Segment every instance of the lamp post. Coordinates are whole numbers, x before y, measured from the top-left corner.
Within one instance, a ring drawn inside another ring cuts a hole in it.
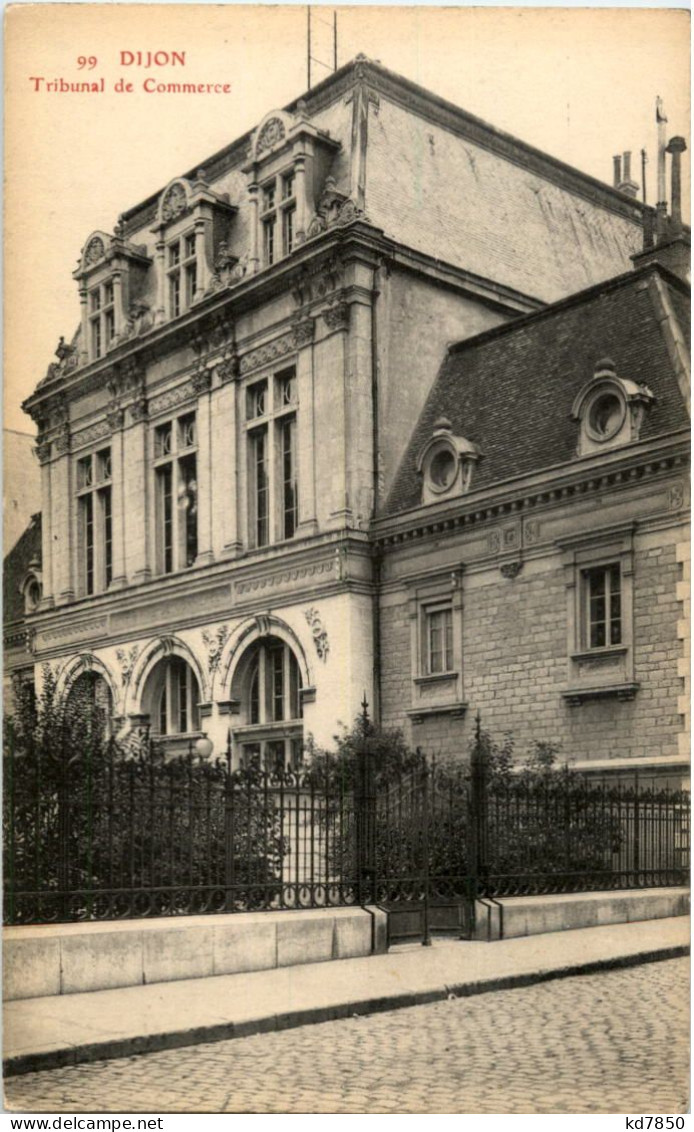
[[[213,742],[204,734],[195,741],[195,750],[198,756],[203,760],[209,759],[213,751]]]

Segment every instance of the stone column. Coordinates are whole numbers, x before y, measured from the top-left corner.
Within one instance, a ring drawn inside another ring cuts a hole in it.
[[[86,365],[89,360],[89,336],[88,313],[88,295],[86,286],[82,285],[79,289],[81,338],[79,354],[79,359],[80,365]]]
[[[111,452],[112,482],[111,494],[112,504],[112,578],[109,589],[116,590],[123,588],[127,582],[125,563],[125,549],[126,535],[125,531],[124,464],[123,426],[124,414],[122,408],[112,408],[107,415],[107,421],[112,432],[110,444]]]
[[[208,251],[207,230],[211,223],[206,217],[197,217],[194,226],[197,272],[197,280],[195,300],[203,297],[209,284],[210,272],[210,266],[208,260]]]
[[[226,360],[218,368],[223,384],[211,392],[211,462],[214,472],[212,489],[213,511],[212,537],[215,557],[236,557],[242,548],[239,526],[240,493],[239,488],[239,442],[236,403],[237,396],[236,365]]]
[[[295,323],[294,333],[297,350],[296,375],[298,396],[297,433],[298,524],[297,535],[313,535],[317,530],[316,507],[315,438],[314,373],[314,320],[310,317]]]
[[[165,258],[166,246],[163,240],[159,239],[155,246],[156,298],[155,323],[159,324],[165,321],[166,315],[166,267]]]
[[[54,603],[54,590],[52,568],[52,516],[50,444],[40,440],[36,450],[41,470],[41,552],[42,574],[42,599],[41,608],[46,609],[51,608]]]
[[[207,564],[213,561],[212,542],[212,488],[210,392],[212,372],[205,368],[193,376],[193,384],[198,396],[196,415],[197,437],[197,457],[196,466],[198,490],[197,495],[198,522],[197,527],[197,553],[195,565]]]
[[[297,246],[305,241],[308,222],[307,218],[306,185],[306,156],[302,154],[295,159],[294,171],[295,175],[295,181],[296,211],[297,217],[296,240]]]
[[[143,391],[129,407],[131,426],[123,431],[123,513],[128,516],[127,537],[124,543],[125,575],[134,582],[145,582],[151,577],[153,566],[151,519],[150,515],[151,479],[148,457],[148,435],[146,402]]]
[[[55,603],[61,604],[74,600],[75,594],[75,585],[73,575],[73,556],[74,552],[73,523],[75,502],[73,496],[73,480],[71,464],[69,426],[67,422],[62,425],[53,447],[55,455],[51,468],[51,519],[53,580]]]
[[[114,289],[114,317],[115,325],[114,344],[122,333],[125,325],[125,316],[123,300],[122,273],[119,269],[113,272],[112,278]]]
[[[323,321],[328,328],[329,336],[323,343],[323,349],[330,348],[330,372],[334,394],[333,409],[333,425],[330,435],[330,455],[323,454],[323,464],[330,466],[331,508],[329,516],[329,526],[335,528],[351,525],[352,515],[352,505],[350,497],[349,470],[348,462],[352,438],[350,428],[351,414],[349,404],[351,392],[347,378],[347,351],[350,310],[349,303],[339,298],[323,312]]]
[[[258,272],[259,268],[259,261],[258,240],[259,234],[258,229],[259,225],[258,218],[259,203],[258,199],[259,187],[257,183],[254,182],[249,185],[248,191],[250,208],[250,232],[249,255],[249,274],[254,274]]]

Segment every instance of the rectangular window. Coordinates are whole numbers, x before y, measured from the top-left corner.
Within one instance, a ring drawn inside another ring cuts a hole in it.
[[[178,316],[181,312],[180,279],[180,274],[177,273],[170,276],[169,283],[169,299],[170,317],[174,318]]]
[[[431,675],[449,672],[453,670],[453,632],[452,611],[451,607],[426,609],[426,672]]]
[[[154,434],[156,535],[158,570],[167,573],[193,565],[198,554],[198,529],[197,525],[198,501],[196,439],[196,413],[189,413],[171,422],[158,426]]]
[[[271,653],[272,703],[272,721],[280,721],[284,719],[284,653],[283,649],[275,649]]]
[[[263,221],[263,236],[264,258],[266,265],[272,265],[275,260],[275,216]]]
[[[115,335],[115,312],[111,309],[105,312],[104,319],[105,339],[107,346],[111,343]]]
[[[101,308],[101,287],[97,287],[90,292],[90,306],[92,312],[98,312]]]
[[[287,208],[282,213],[282,225],[283,255],[288,255],[292,252],[294,244],[294,230],[295,208]]]
[[[101,318],[93,319],[91,326],[92,336],[92,355],[95,360],[101,357],[102,351],[102,341]]]
[[[293,537],[296,529],[298,505],[297,497],[296,456],[296,417],[282,418],[280,423],[282,478],[282,537],[288,539]]]
[[[246,394],[246,420],[254,420],[264,415],[266,411],[267,397],[267,381],[262,381],[248,387]]]
[[[273,182],[264,187],[262,191],[262,207],[263,213],[275,208],[275,183]]]
[[[259,547],[267,545],[269,541],[269,490],[267,456],[267,428],[262,428],[251,434],[251,460],[252,490],[254,510],[254,527],[255,545]]]
[[[77,505],[79,571],[82,594],[92,594],[106,590],[113,579],[113,534],[111,472],[111,452],[109,448],[82,458],[77,463],[76,475],[78,498]]]
[[[185,301],[187,309],[191,306],[195,297],[197,286],[197,267],[195,263],[186,266],[185,273]]]
[[[196,252],[195,241],[195,233],[189,233],[185,238],[185,256],[187,260],[195,256]]]
[[[169,266],[172,267],[178,266],[180,262],[180,244],[178,240],[169,246]]]
[[[107,306],[112,305],[114,301],[114,284],[111,282],[104,284],[104,299],[103,297],[104,305]]]
[[[601,567],[589,570],[584,573],[586,615],[586,634],[588,647],[592,649],[620,645],[622,641],[621,584],[620,568],[617,563],[606,567]]]
[[[293,173],[285,175],[282,179],[282,197],[284,201],[294,197],[294,190],[295,178]]]

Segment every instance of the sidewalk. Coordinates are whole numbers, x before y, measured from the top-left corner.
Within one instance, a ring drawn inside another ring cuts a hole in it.
[[[4,1007],[3,1055],[6,1075],[219,1040],[359,1014],[388,1010],[443,999],[452,994],[461,997],[564,977],[682,956],[689,951],[689,919],[677,918],[553,933],[489,943],[437,939],[429,949],[413,943],[382,955],[248,973],[9,1002]]]

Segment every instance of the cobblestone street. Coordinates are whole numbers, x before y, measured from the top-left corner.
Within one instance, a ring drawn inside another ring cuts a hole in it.
[[[676,959],[609,973],[558,980],[538,985],[240,1039],[26,1075],[6,1081],[6,1106],[15,1111],[87,1112],[380,1113],[685,1113],[688,1082],[688,959]]]

